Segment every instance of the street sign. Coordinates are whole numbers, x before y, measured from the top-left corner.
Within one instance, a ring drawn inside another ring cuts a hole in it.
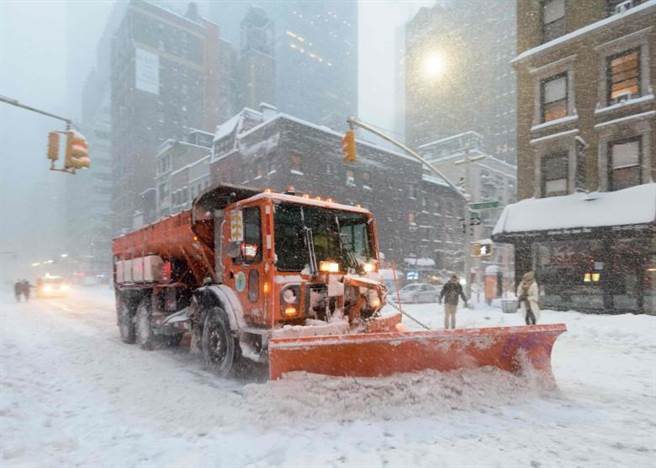
[[[486,201],[482,202],[472,203],[469,204],[469,208],[473,210],[478,210],[491,209],[499,207],[500,203],[497,201]]]

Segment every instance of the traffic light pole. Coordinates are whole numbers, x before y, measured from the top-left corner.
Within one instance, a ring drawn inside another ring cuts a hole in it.
[[[383,133],[378,130],[354,117],[350,117],[346,120],[352,130],[355,127],[359,127],[371,132],[401,149],[419,161],[430,171],[442,179],[458,194],[465,200],[465,238],[464,261],[466,295],[468,300],[471,300],[471,283],[470,279],[471,261],[471,251],[470,224],[471,220],[470,211],[470,207],[471,197],[467,191],[469,188],[469,164],[467,164],[465,174],[465,189],[464,191],[451,182],[443,173],[434,167],[424,158],[406,145]],[[469,158],[468,152],[465,157],[467,163],[474,162],[474,160]]]
[[[9,98],[5,96],[0,95],[0,101],[5,103],[11,105],[34,112],[56,119],[66,122],[66,130],[70,130],[73,124],[71,119],[64,117],[45,111],[29,106],[25,105],[21,103],[17,100]]]
[[[36,108],[21,103],[15,99],[0,95],[0,102],[4,103],[46,116],[52,118],[65,122],[66,126],[66,130],[63,132],[56,132],[59,133],[65,133],[70,132],[73,126],[73,123],[71,119]],[[75,170],[70,170],[66,168],[62,169],[57,169],[55,166],[55,160],[51,158],[51,163],[50,170],[52,171],[63,172],[71,174],[75,174]]]
[[[354,117],[348,117],[347,122],[351,128],[358,127],[365,129],[389,142],[403,150],[419,161],[434,174],[442,179],[461,196],[467,201],[468,195],[462,192],[462,190],[455,185],[441,172],[430,164],[430,163],[417,153],[406,145],[383,133],[371,126]]]

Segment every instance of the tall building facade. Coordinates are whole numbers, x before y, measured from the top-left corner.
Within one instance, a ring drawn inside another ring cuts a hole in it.
[[[515,244],[517,276],[534,269],[543,290],[543,302],[547,307],[605,312],[634,312],[656,313],[656,185],[653,181],[656,174],[656,99],[656,1],[548,0],[532,2],[518,0],[518,54],[513,61],[518,77],[518,195],[523,200],[506,208],[495,228],[494,239]]]
[[[510,61],[515,53],[515,4],[506,0],[462,0],[456,1],[438,0],[432,8],[422,8],[406,26],[406,44],[405,76],[406,140],[415,147],[439,139],[474,130],[485,138],[483,151],[511,164],[516,161],[516,136],[515,129],[516,85]]]
[[[256,108],[263,102],[270,103],[275,103],[276,67],[276,62],[274,57],[275,39],[274,25],[264,9],[257,7],[250,7],[240,24],[241,28],[240,48],[237,73],[239,108],[247,107]]]
[[[247,15],[249,4],[260,7],[271,20],[275,33],[274,38],[275,78],[270,77],[275,84],[274,102],[270,102],[282,111],[331,128],[343,128],[348,115],[357,115],[358,95],[358,9],[356,0],[327,0],[315,1],[289,0],[273,2],[257,0],[251,2],[213,2],[210,6],[210,17],[218,23],[226,38],[236,46],[242,42],[242,36],[236,37],[235,26]]]
[[[231,80],[221,59],[227,55],[221,48],[225,43],[220,41],[218,27],[200,16],[194,4],[190,4],[185,15],[180,15],[141,0],[131,0],[112,42],[111,63],[111,92],[113,187],[112,209],[115,233],[131,229],[139,198],[144,196],[146,190],[153,188],[156,171],[155,158],[159,144],[169,138],[181,138],[188,128],[211,130],[231,113],[229,96],[222,94],[231,87],[225,84]]]

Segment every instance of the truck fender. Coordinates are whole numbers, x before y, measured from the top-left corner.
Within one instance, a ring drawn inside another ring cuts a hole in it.
[[[227,315],[233,332],[237,332],[246,326],[242,306],[235,292],[229,287],[225,285],[212,285],[202,287],[197,290],[202,296],[199,301],[202,305],[208,305],[208,302],[219,305],[223,308]]]

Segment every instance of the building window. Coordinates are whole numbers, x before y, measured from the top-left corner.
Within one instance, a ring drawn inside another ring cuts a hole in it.
[[[328,175],[332,175],[334,172],[333,166],[330,164],[326,164],[326,174]]]
[[[545,197],[567,195],[568,193],[568,152],[561,152],[544,156],[542,162],[542,192]]]
[[[346,184],[350,186],[355,186],[355,181],[354,172],[351,170],[347,170],[346,173]]]
[[[302,159],[299,153],[292,153],[290,156],[290,160],[291,172],[297,174],[303,175],[302,166]]]
[[[611,191],[618,190],[641,184],[641,178],[642,141],[640,137],[634,137],[609,143],[609,187]]]
[[[644,2],[644,0],[607,0],[607,7],[608,17],[615,14],[622,13],[628,9],[636,6]]]
[[[408,223],[411,225],[415,225],[416,223],[415,213],[414,211],[410,211],[408,214]]]
[[[565,117],[568,113],[568,74],[565,72],[541,81],[541,108],[542,122],[547,122]]]
[[[416,199],[417,195],[417,193],[416,189],[414,185],[410,185],[409,187],[408,194],[409,198]]]
[[[565,32],[565,0],[543,0],[542,6],[543,42],[547,42],[558,37],[563,35]]]
[[[613,104],[634,97],[640,96],[641,92],[640,59],[640,47],[607,57],[607,99],[609,104]]]

